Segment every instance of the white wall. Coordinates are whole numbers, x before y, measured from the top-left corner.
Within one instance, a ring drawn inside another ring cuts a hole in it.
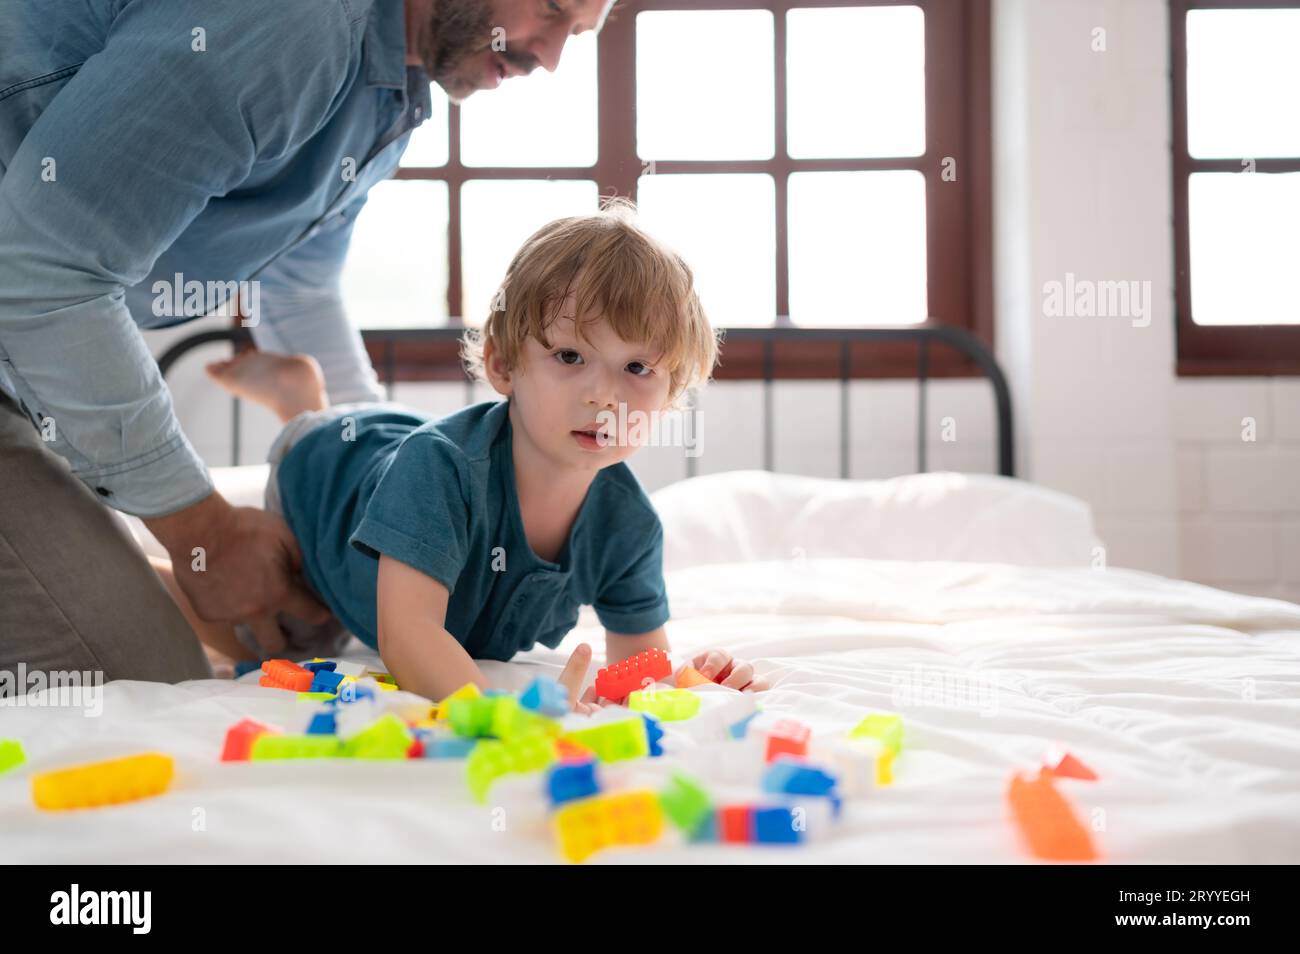
[[[1093,507],[1109,563],[1300,602],[1300,379],[1177,379],[1174,373],[1172,222],[1167,26],[1165,0],[996,0],[994,29],[996,300],[998,354],[1013,384],[1019,475],[1086,499]],[[912,381],[853,384],[851,476],[861,478],[907,473],[915,468],[916,389]],[[838,475],[838,385],[790,382],[775,386],[776,469],[832,477]],[[982,381],[933,383],[928,406],[930,468],[993,472],[993,398]],[[703,398],[705,454],[698,460],[701,473],[762,465],[761,385],[737,383],[712,385]],[[1067,275],[1095,281],[1150,280],[1154,304],[1146,328],[1129,319],[1047,317],[1043,305],[1043,285]],[[230,403],[202,379],[202,355],[195,355],[172,379],[179,415],[201,453],[213,464],[229,463]],[[405,385],[393,397],[433,413],[449,413],[465,401],[460,385]],[[681,449],[646,449],[633,465],[650,490],[685,474]],[[266,411],[244,408],[244,464],[260,460],[276,429]],[[156,349],[207,324],[197,323],[148,335]],[[1256,419],[1256,441],[1241,440],[1244,417]],[[1106,52],[1092,51],[1093,29],[1106,29]],[[953,418],[956,441],[939,439],[944,418]]]

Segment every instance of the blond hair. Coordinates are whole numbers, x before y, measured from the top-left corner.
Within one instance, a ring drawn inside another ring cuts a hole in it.
[[[718,340],[694,291],[692,271],[678,254],[645,233],[635,223],[635,204],[625,198],[606,199],[598,214],[557,219],[534,232],[515,255],[495,296],[484,327],[467,329],[461,340],[461,356],[471,377],[485,383],[484,346],[488,340],[509,371],[517,368],[528,336],[550,348],[545,331],[557,318],[570,291],[576,295],[576,334],[586,342],[582,326],[603,317],[624,342],[645,342],[664,354],[660,362],[670,375],[668,405],[675,408],[686,391],[708,381],[718,357]]]

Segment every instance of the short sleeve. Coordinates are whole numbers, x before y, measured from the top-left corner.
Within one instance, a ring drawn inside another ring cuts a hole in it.
[[[662,570],[663,562],[663,533],[661,525],[656,518],[654,530],[648,537],[648,542],[642,543],[634,559],[608,581],[603,582],[593,606],[599,620],[607,630],[621,634],[634,635],[650,632],[664,625],[671,618]]]
[[[427,574],[452,592],[468,558],[470,511],[468,496],[468,465],[460,449],[436,435],[416,432],[403,441],[375,488],[348,543],[361,552],[376,559],[383,553]]]

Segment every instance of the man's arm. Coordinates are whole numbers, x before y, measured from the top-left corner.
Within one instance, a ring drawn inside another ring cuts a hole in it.
[[[52,448],[70,460],[74,473],[112,507],[149,518],[186,509],[213,493],[205,468],[181,432],[155,363],[123,302],[123,286],[137,284],[213,196],[223,195],[246,178],[257,156],[287,152],[315,130],[344,79],[350,44],[346,6],[290,0],[272,5],[140,1],[122,11],[104,48],[85,62],[28,131],[0,182],[0,360],[17,393],[37,419],[53,422]],[[192,49],[192,30],[206,30],[206,51]]]

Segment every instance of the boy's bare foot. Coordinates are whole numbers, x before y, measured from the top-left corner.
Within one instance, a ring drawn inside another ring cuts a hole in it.
[[[208,363],[205,367],[210,376],[233,394],[260,404],[275,412],[283,424],[304,411],[325,409],[328,405],[322,369],[313,357],[303,354],[283,355],[249,349],[229,359]]]

